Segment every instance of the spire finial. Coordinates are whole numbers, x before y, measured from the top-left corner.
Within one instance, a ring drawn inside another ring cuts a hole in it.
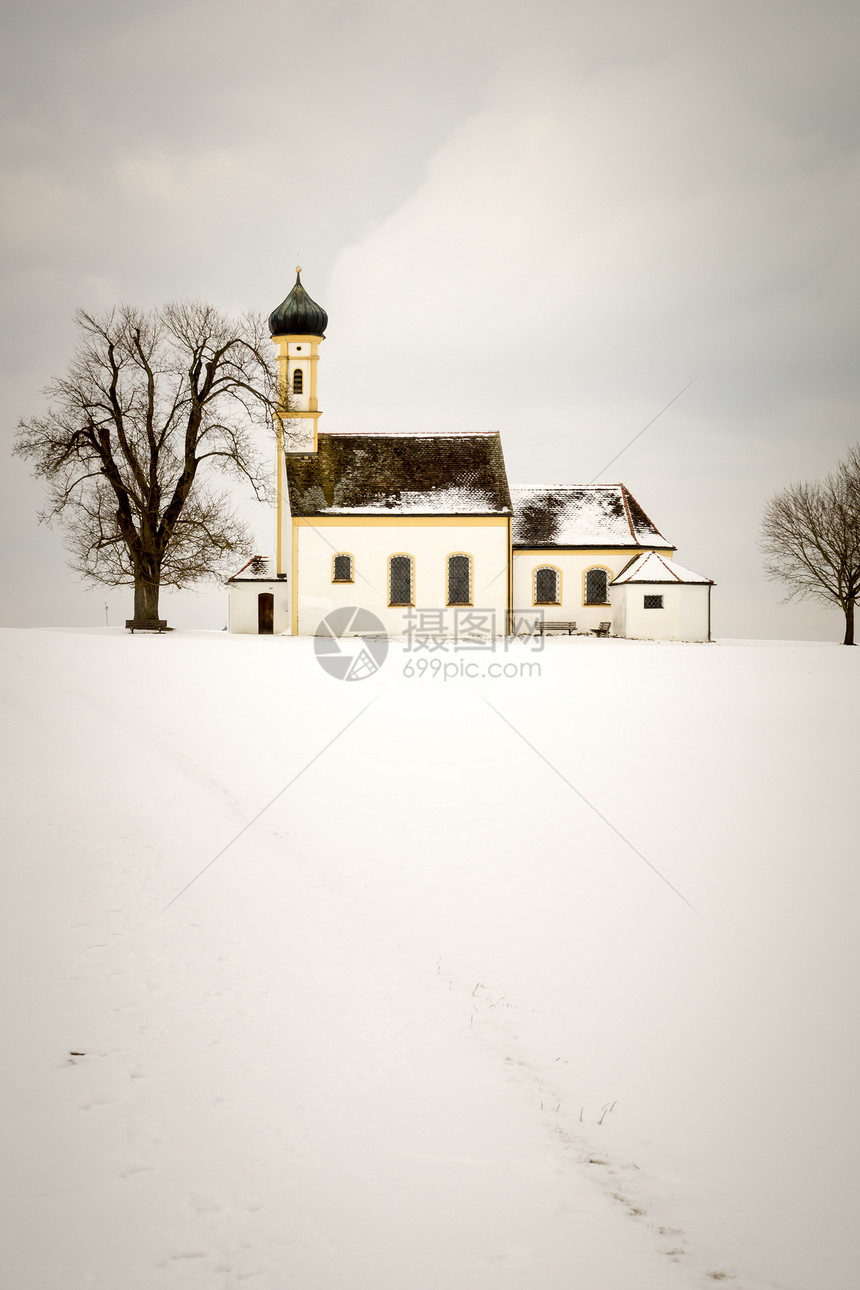
[[[296,265],[296,272],[299,276],[302,270],[300,265]]]

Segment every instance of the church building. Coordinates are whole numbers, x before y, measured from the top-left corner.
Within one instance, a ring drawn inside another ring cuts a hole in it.
[[[327,432],[319,430],[318,371],[320,346],[328,323],[327,313],[308,296],[298,270],[295,286],[269,317],[288,414],[277,421],[275,558],[256,556],[228,580],[231,632],[314,636],[328,613],[348,605],[372,612],[388,636],[488,637],[556,631],[670,640],[709,641],[711,581],[677,564],[674,549],[624,485],[510,487],[498,432],[424,434]]]

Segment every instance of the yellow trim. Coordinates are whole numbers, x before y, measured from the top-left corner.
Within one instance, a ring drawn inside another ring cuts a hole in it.
[[[296,522],[293,518],[291,537],[292,535],[292,607],[291,618],[293,635],[298,635],[298,621],[297,617],[298,605],[298,535]]]
[[[283,454],[282,450],[283,436],[283,429],[281,419],[276,416],[276,553],[276,573],[280,575],[283,571],[282,566],[282,480],[283,476],[282,465]]]
[[[317,365],[319,360],[318,347],[320,342],[318,341],[311,346],[310,365],[310,377],[309,408],[312,412],[318,410],[317,391]],[[316,422],[315,424],[315,450],[316,448]]]
[[[416,602],[415,556],[411,552],[397,551],[387,557],[386,597],[388,608],[399,608],[414,607]],[[412,599],[408,602],[392,603],[390,599],[391,589],[391,560],[399,556],[404,556],[410,560],[411,568],[411,587]]]
[[[357,516],[345,514],[341,516],[294,517],[294,524],[313,528],[322,527],[341,527],[346,528],[358,526],[395,527],[480,527],[504,527],[508,522],[508,517],[459,517]]]
[[[581,590],[582,606],[590,608],[611,606],[609,600],[602,602],[590,602],[586,600],[586,593],[587,573],[595,569],[603,571],[607,574],[607,595],[609,591],[609,585],[615,575],[610,567],[602,564],[594,563],[583,569],[581,576]]]
[[[281,415],[286,421],[313,418],[313,449],[292,449],[292,451],[318,451],[318,418],[320,414],[317,393],[317,366],[319,359],[318,349],[323,337],[295,334],[286,334],[271,337],[278,352],[279,374],[279,386],[283,411]],[[303,368],[308,365],[308,390],[303,390],[301,395],[294,395],[292,389],[292,374],[294,366]],[[294,397],[307,398],[308,408],[294,409],[289,406]],[[298,355],[290,352],[290,346],[308,345],[310,353]]]
[[[532,603],[533,607],[550,605],[560,607],[563,603],[563,571],[557,566],[545,562],[533,568],[531,576]],[[538,602],[536,599],[536,576],[538,571],[545,568],[552,569],[557,572],[559,577],[558,598],[556,601],[544,601]]]
[[[448,553],[444,558],[444,565],[445,595],[446,607],[474,607],[474,558],[471,553],[459,550]],[[465,556],[469,562],[469,598],[467,602],[451,602],[449,597],[450,579],[448,564],[452,556]]]
[[[318,418],[323,414],[319,411],[297,410],[291,410],[286,414],[282,414],[282,420],[288,422],[293,422],[313,418],[313,448],[296,448],[288,447],[285,449],[286,453],[316,451],[318,447]]]
[[[507,584],[507,611],[506,634],[513,635],[514,626],[513,567],[512,526],[512,517],[508,516],[507,523],[508,557]]]
[[[555,554],[556,558],[563,556],[581,556],[593,560],[617,558],[623,555],[625,564],[631,559],[652,550],[659,554],[671,558],[671,552],[666,548],[649,548],[645,549],[634,547],[612,548],[597,548],[572,547],[563,549],[555,548],[518,548],[512,551],[514,558],[528,556],[544,557]]]
[[[355,570],[355,558],[353,553],[345,551],[334,552],[331,558],[331,581],[333,585],[345,585],[354,584],[355,580],[354,574]],[[349,579],[335,579],[334,574],[334,561],[341,556],[347,556],[350,560],[350,568],[352,575]]]

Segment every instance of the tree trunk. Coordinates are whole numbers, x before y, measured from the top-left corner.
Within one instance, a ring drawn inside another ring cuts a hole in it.
[[[135,575],[134,595],[134,618],[126,621],[126,627],[132,630],[157,630],[162,631],[166,629],[166,622],[159,619],[159,598],[160,584],[157,577],[139,570]]]
[[[843,642],[844,645],[855,645],[854,632],[854,619],[855,603],[852,599],[844,606],[845,620],[845,634]]]

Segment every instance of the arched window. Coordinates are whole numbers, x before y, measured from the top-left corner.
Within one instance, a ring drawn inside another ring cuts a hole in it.
[[[295,368],[293,374],[292,390],[294,394],[303,394],[303,372],[301,368]]]
[[[413,562],[412,557],[402,554],[389,557],[389,606],[411,606],[413,602]]]
[[[608,573],[605,569],[593,568],[586,571],[585,584],[585,604],[595,604],[603,605],[608,603]]]
[[[352,583],[354,580],[353,567],[353,560],[351,555],[347,553],[339,553],[334,555],[332,565],[332,583]]]
[[[534,573],[534,605],[558,605],[561,601],[561,579],[559,570],[551,566],[544,566],[536,569]]]
[[[455,554],[448,557],[447,566],[447,603],[451,606],[467,606],[472,604],[472,558],[466,554]]]

